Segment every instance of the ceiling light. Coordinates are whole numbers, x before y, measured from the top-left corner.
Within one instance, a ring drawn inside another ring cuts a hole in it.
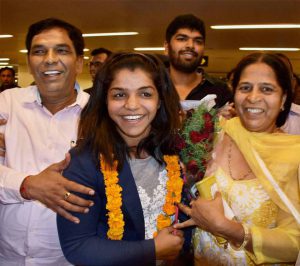
[[[242,47],[240,48],[239,49],[239,50],[243,50],[256,51],[300,51],[300,48],[284,48],[268,47]]]
[[[136,51],[163,51],[166,49],[163,47],[137,47],[133,49]]]
[[[0,35],[0,38],[9,38],[13,37],[13,35],[7,34],[3,34],[5,35]]]
[[[0,62],[0,65],[8,65],[10,63],[6,62]]]
[[[84,52],[87,52],[91,49],[86,48],[83,49]]]
[[[84,56],[84,59],[87,60],[90,58],[88,56]]]
[[[213,29],[285,29],[300,28],[300,24],[254,24],[252,25],[219,25],[209,26]]]
[[[21,49],[23,50],[19,50],[19,52],[23,53],[27,53],[28,52],[27,49]]]
[[[112,32],[110,33],[92,33],[82,34],[83,37],[97,37],[114,36],[121,36],[132,35],[136,35],[140,33],[136,32]]]
[[[11,59],[7,58],[0,58],[0,61],[9,61]]]

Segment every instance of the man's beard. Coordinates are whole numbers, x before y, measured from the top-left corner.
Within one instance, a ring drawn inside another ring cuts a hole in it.
[[[192,50],[191,49],[183,51],[180,51],[178,55],[176,55],[174,51],[169,45],[169,57],[170,63],[172,66],[172,67],[181,72],[187,73],[189,74],[195,72],[197,68],[198,68],[201,61],[201,56],[199,56],[199,54]],[[184,52],[186,51],[193,52],[195,56],[196,57],[192,60],[185,60],[181,58],[180,53]]]

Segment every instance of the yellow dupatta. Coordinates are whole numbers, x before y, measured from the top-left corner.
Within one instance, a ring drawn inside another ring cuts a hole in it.
[[[221,127],[235,142],[239,148],[253,172],[276,205],[281,209],[290,214],[290,212],[271,184],[267,179],[264,173],[258,163],[252,151],[253,147],[262,159],[277,183],[298,211],[300,211],[300,201],[299,182],[298,169],[300,162],[300,135],[290,135],[283,133],[262,133],[250,132],[245,129],[237,117],[226,121],[221,121]]]

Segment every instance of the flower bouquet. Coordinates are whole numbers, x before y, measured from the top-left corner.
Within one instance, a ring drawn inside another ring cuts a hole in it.
[[[197,196],[197,189],[195,188],[195,184],[203,179],[206,170],[207,164],[210,159],[213,146],[214,135],[217,130],[216,126],[217,116],[217,111],[214,109],[208,109],[207,105],[201,103],[196,109],[188,110],[187,113],[183,128],[179,136],[177,143],[177,149],[179,150],[181,159],[185,166],[185,183],[184,190],[193,197]]]

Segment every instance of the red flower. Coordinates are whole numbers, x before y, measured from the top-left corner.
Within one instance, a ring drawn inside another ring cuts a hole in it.
[[[207,132],[212,132],[214,128],[214,124],[212,119],[212,115],[209,113],[205,113],[204,115],[203,113],[204,125],[204,131]]]
[[[200,171],[197,173],[196,182],[197,182],[202,180],[204,176],[204,172]]]
[[[193,144],[195,144],[209,138],[209,133],[206,132],[202,133],[202,134],[196,131],[191,131],[190,134],[190,138]]]
[[[181,138],[179,134],[176,134],[175,137],[175,148],[180,151],[185,148],[186,148],[186,144],[187,145],[184,139],[182,137]]]
[[[186,167],[188,172],[189,172],[193,175],[197,174],[197,173],[199,169],[197,163],[195,160],[190,160],[187,165]]]

